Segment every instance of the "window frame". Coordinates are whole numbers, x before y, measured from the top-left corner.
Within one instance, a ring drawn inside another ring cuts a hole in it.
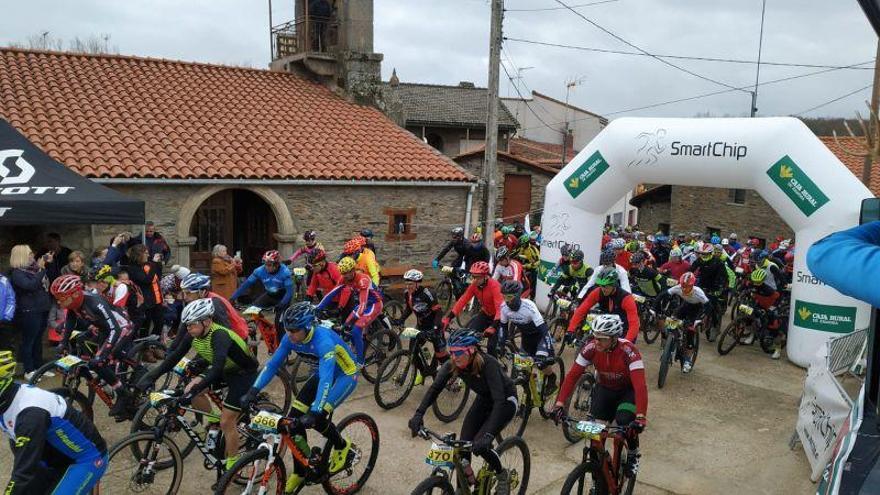
[[[412,227],[413,222],[418,208],[384,208],[384,214],[388,216],[388,228],[385,235],[385,240],[393,242],[396,241],[406,241],[416,239],[417,235]],[[394,220],[397,215],[406,215],[406,225],[409,226],[409,231],[402,234],[395,233],[395,224]]]
[[[727,202],[728,204],[742,206],[746,204],[747,200],[747,189],[728,188],[728,195]],[[741,191],[742,197],[742,202],[737,201],[737,197]]]

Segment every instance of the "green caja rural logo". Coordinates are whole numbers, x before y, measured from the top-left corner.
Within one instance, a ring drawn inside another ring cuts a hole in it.
[[[810,329],[835,333],[848,333],[854,331],[855,327],[856,307],[850,307],[826,305],[797,300],[795,302],[795,320],[798,326]]]
[[[610,167],[599,151],[595,151],[565,182],[565,187],[572,197],[576,198],[584,191]]]
[[[830,200],[809,177],[797,165],[787,154],[767,170],[767,174],[771,179],[794,203],[804,214],[808,217]]]

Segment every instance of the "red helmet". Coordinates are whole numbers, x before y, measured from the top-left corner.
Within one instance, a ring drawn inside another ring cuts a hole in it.
[[[353,254],[359,250],[362,246],[357,239],[351,239],[344,244],[344,248],[343,253],[347,255]]]
[[[272,262],[277,264],[280,263],[281,257],[279,251],[275,250],[270,250],[265,253],[262,258],[263,263],[267,263]]]
[[[750,238],[749,244],[753,247],[758,247],[760,243],[760,241],[756,238],[752,238],[751,240]]]
[[[489,264],[483,261],[479,261],[470,266],[470,274],[475,275],[489,275]]]
[[[787,251],[784,257],[785,267],[785,268],[787,272],[792,272],[793,270],[793,265],[795,256],[793,251]]]
[[[697,250],[700,255],[710,255],[714,253],[714,249],[713,245],[707,242],[704,242],[699,248],[698,250]]]
[[[683,288],[690,289],[694,287],[696,283],[696,276],[691,272],[684,272],[679,279],[679,283]]]
[[[80,276],[73,274],[67,274],[60,276],[54,280],[50,287],[50,291],[57,300],[65,299],[72,296],[74,299],[73,306],[77,307],[83,296],[84,292],[84,287]]]

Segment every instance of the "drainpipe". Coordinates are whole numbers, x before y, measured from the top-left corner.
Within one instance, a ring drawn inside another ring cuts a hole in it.
[[[472,210],[472,204],[473,196],[475,189],[476,185],[471,185],[468,190],[466,206],[465,224],[464,229],[465,233],[470,232],[471,216]]]

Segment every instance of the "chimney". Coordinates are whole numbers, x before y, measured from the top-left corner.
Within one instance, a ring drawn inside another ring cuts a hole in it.
[[[461,81],[458,86],[462,88],[475,88],[475,84],[473,82],[465,81]]]

